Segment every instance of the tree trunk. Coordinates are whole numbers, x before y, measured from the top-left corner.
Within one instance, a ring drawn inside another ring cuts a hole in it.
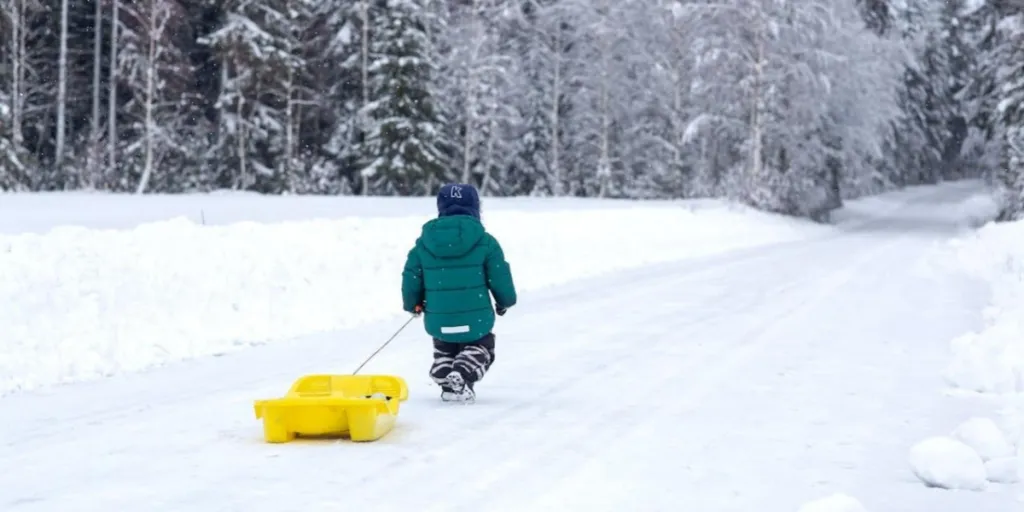
[[[751,151],[749,156],[751,160],[750,167],[751,171],[747,181],[747,185],[750,191],[759,186],[762,173],[762,142],[763,132],[762,121],[760,113],[761,109],[762,93],[761,89],[763,80],[764,62],[764,25],[763,14],[758,5],[758,13],[756,21],[755,33],[756,59],[754,63],[754,76],[751,111]]]
[[[66,123],[67,72],[68,62],[68,22],[69,0],[61,0],[60,35],[60,44],[58,68],[57,127],[55,146],[55,169],[59,171],[63,168],[65,149]]]
[[[96,189],[101,164],[100,159],[100,150],[99,146],[101,126],[100,120],[101,78],[102,21],[102,12],[103,2],[96,1],[94,26],[93,55],[92,107],[92,113],[89,150],[90,154],[88,165],[87,187]]]
[[[246,147],[246,126],[242,121],[244,113],[244,104],[245,100],[244,95],[239,94],[237,114],[239,120],[236,137],[239,162],[239,178],[240,188],[243,189],[247,186],[246,179],[247,166]]]
[[[295,109],[294,86],[294,70],[290,64],[287,71],[286,87],[285,124],[285,165],[286,179],[289,192],[294,192],[293,173],[292,167],[294,154],[295,142],[294,125]]]
[[[108,108],[108,157],[107,164],[109,172],[116,172],[117,166],[117,93],[118,71],[118,29],[120,0],[112,0],[112,25],[110,37],[110,70]]]
[[[12,114],[12,137],[15,147],[19,150],[23,147],[24,139],[22,128],[23,122],[25,66],[27,60],[26,49],[26,11],[25,0],[19,0],[13,4],[14,12],[11,13],[12,26],[11,41],[12,45],[11,66],[12,79],[11,90]]]
[[[492,176],[491,171],[494,160],[494,147],[496,138],[497,124],[495,117],[492,116],[488,122],[488,135],[485,154],[482,160],[483,175],[481,179],[481,184],[480,191],[481,195],[489,195],[489,191],[492,187]]]
[[[362,30],[361,53],[362,100],[361,111],[359,121],[358,131],[363,132],[366,125],[365,114],[362,110],[368,105],[369,101],[369,71],[368,73],[369,60],[368,56],[369,52],[369,4],[370,0],[363,0],[362,5]],[[369,195],[369,177],[364,174],[362,176],[362,195]]]
[[[600,98],[601,122],[599,167],[598,171],[599,183],[598,197],[602,198],[607,197],[609,189],[611,173],[610,152],[610,132],[611,120],[609,96],[609,50],[606,37],[601,49],[602,53],[601,57],[602,65],[600,83]]]
[[[552,173],[552,191],[555,196],[563,196],[562,172],[559,164],[560,158],[559,149],[560,145],[559,134],[559,104],[561,89],[561,29],[556,19],[556,26],[553,52],[554,66],[554,76],[551,101],[552,105],[550,130],[552,143],[550,164]]]
[[[474,44],[469,50],[471,58],[467,64],[467,82],[465,87],[466,99],[464,114],[463,156],[462,183],[470,183],[471,175],[472,144],[474,140],[472,134],[476,126],[475,122],[477,77],[477,52],[481,45]],[[481,25],[478,0],[473,0],[471,13],[473,26],[473,41],[480,41]]]
[[[144,194],[152,175],[154,162],[154,133],[156,129],[154,121],[155,93],[155,85],[160,37],[162,32],[161,28],[162,23],[158,23],[159,8],[157,4],[158,0],[148,0],[148,47],[146,69],[146,91],[144,101],[145,118],[144,123],[144,163],[143,172],[136,193]]]

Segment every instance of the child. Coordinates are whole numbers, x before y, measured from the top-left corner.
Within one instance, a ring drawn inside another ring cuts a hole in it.
[[[474,384],[483,378],[495,359],[494,314],[504,315],[507,309],[516,304],[517,297],[509,265],[497,240],[485,230],[480,220],[480,204],[477,190],[469,184],[447,184],[442,186],[437,197],[438,216],[423,225],[421,234],[408,254],[402,275],[403,310],[415,314],[424,313],[424,330],[433,337],[434,357],[430,372],[432,379],[442,387],[441,399],[445,401],[475,401]],[[495,298],[493,310],[490,294]]]

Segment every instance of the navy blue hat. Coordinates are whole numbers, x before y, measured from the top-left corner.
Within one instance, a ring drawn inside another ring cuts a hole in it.
[[[478,193],[476,188],[467,184],[452,183],[446,184],[441,187],[437,196],[438,217],[457,215],[465,215],[480,219],[480,202]]]

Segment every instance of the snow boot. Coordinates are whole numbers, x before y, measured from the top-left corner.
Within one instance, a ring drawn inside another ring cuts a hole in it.
[[[457,371],[452,371],[446,377],[446,385],[442,385],[442,392],[441,397],[444,402],[471,402],[475,401],[475,393],[473,389],[472,383],[467,383],[462,375]]]

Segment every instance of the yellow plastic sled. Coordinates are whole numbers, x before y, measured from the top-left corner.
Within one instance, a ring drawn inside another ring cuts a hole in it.
[[[353,441],[371,441],[378,440],[392,430],[399,411],[399,403],[408,399],[408,389],[402,377],[382,375],[307,375],[298,379],[283,398],[256,401],[254,406],[256,418],[263,419],[265,440],[270,443],[280,443],[292,441],[297,437],[330,436],[347,436]]]

